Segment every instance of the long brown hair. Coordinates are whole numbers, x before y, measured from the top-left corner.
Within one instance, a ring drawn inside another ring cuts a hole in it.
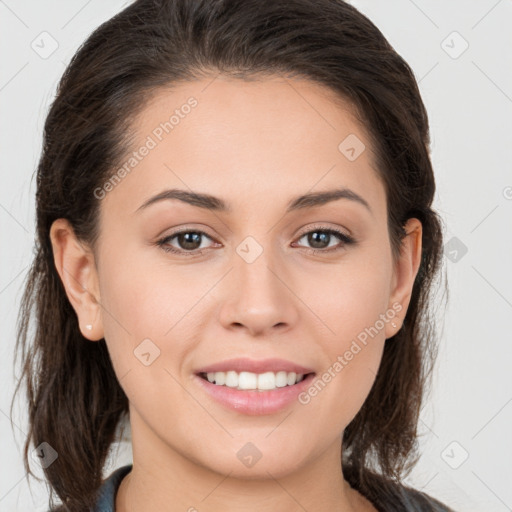
[[[389,480],[401,480],[418,460],[417,424],[437,351],[431,296],[439,272],[442,249],[442,231],[439,217],[431,207],[436,187],[430,158],[428,117],[412,71],[374,24],[352,6],[339,0],[138,0],[96,29],[73,57],[64,74],[44,126],[43,148],[37,170],[37,227],[35,257],[26,282],[18,322],[17,354],[21,359],[21,375],[14,396],[25,383],[29,410],[29,430],[24,449],[24,463],[29,474],[28,449],[47,441],[60,457],[43,470],[52,490],[65,505],[63,509],[76,512],[90,506],[103,478],[102,469],[119,423],[128,409],[128,401],[116,378],[104,340],[94,344],[82,337],[75,314],[55,268],[49,232],[54,219],[68,218],[78,238],[92,246],[98,235],[99,201],[93,191],[110,177],[129,146],[132,121],[150,95],[162,87],[218,73],[241,79],[276,74],[305,78],[327,87],[352,104],[370,134],[380,173],[386,188],[389,234],[394,256],[398,255],[407,218],[416,217],[423,223],[422,259],[402,329],[386,342],[382,362],[368,398],[343,435],[343,468],[347,478],[368,495],[378,497],[382,491],[373,475],[379,474]]]

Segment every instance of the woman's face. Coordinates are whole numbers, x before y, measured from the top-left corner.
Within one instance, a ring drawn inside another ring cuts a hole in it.
[[[191,461],[201,467],[246,478],[284,475],[329,454],[338,460],[342,432],[362,406],[375,379],[386,339],[399,331],[407,307],[417,266],[420,237],[412,241],[396,264],[392,258],[388,229],[385,189],[376,172],[369,137],[347,108],[335,104],[330,92],[310,82],[275,78],[249,82],[221,77],[184,84],[156,94],[137,119],[132,151],[117,169],[126,166],[115,178],[94,192],[100,199],[100,231],[91,278],[97,279],[98,314],[93,327],[96,339],[104,336],[119,380],[130,402],[134,457],[163,464],[170,460]],[[298,384],[267,391],[241,391],[207,382],[197,374],[201,369],[237,358],[264,363],[260,368],[227,363],[223,368],[259,374],[290,370],[285,364],[302,366],[311,375]],[[330,200],[296,200],[301,196],[346,191]],[[184,200],[191,193],[212,196],[214,202]],[[170,190],[183,191],[182,200],[164,196]],[[86,325],[91,309],[79,318]],[[283,359],[272,367],[266,359]]]

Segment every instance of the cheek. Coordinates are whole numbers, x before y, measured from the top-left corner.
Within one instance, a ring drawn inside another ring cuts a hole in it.
[[[325,272],[329,272],[321,280],[323,286],[306,288],[307,298],[314,310],[330,329],[332,335],[339,345],[340,340],[346,340],[357,337],[359,333],[372,326],[377,322],[388,306],[391,276],[390,263],[383,258],[379,260],[369,259],[361,257],[332,266]],[[379,321],[378,328],[383,328]]]
[[[196,286],[187,286],[187,277],[177,272],[171,273],[158,262],[149,265],[147,255],[133,254],[121,260],[113,253],[108,258],[104,258],[100,276],[104,335],[116,375],[129,400],[140,409],[154,415],[151,411],[159,411],[159,403],[165,403],[174,392],[173,380],[166,371],[178,376],[173,362],[183,360],[191,345],[181,330],[193,305],[198,300]],[[170,424],[167,417],[166,426]]]
[[[150,251],[158,251],[158,248],[143,250],[122,251],[130,255],[121,259],[120,254],[109,253],[102,261],[100,272],[100,290],[103,309],[102,316],[106,340],[112,353],[119,356],[129,365],[134,361],[134,351],[146,338],[153,342],[162,355],[168,354],[172,349],[172,356],[178,356],[191,349],[190,328],[200,323],[202,309],[206,303],[205,298],[211,288],[211,281],[193,265],[171,265],[163,258],[151,258]],[[188,333],[188,340],[185,334],[185,329]]]
[[[389,298],[391,263],[386,258],[369,255],[338,266],[332,266],[321,293],[319,289],[309,292],[309,299],[325,325],[329,327],[321,344],[325,357],[325,365],[317,376],[317,383],[311,386],[303,397],[303,403],[312,408],[312,414],[322,415],[322,407],[327,407],[332,413],[333,425],[341,429],[349,423],[361,407],[369,393],[376,376],[385,344],[385,325],[392,321],[393,314],[386,315]]]
[[[144,342],[149,339],[152,357],[159,355],[163,349],[162,344],[165,333],[172,327],[175,305],[178,301],[177,289],[172,282],[167,287],[162,282],[162,277],[154,266],[140,260],[135,251],[126,250],[117,252],[111,251],[102,258],[99,272],[104,336],[113,360],[117,376],[141,365],[134,352]]]
[[[139,267],[134,259],[126,258],[118,264],[114,257],[110,262],[105,260],[100,277],[102,302],[105,310],[103,315],[103,319],[106,337],[134,337],[155,335],[159,326],[154,323],[157,318],[163,319],[166,308],[172,299],[172,287],[162,288],[156,279],[154,269],[150,268]],[[168,295],[161,295],[164,289]]]

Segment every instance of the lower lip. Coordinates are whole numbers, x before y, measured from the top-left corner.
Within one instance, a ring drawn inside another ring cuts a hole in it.
[[[226,386],[215,385],[204,379],[198,375],[195,376],[199,383],[206,392],[219,403],[228,408],[240,413],[250,415],[263,415],[275,413],[283,409],[297,399],[297,396],[309,386],[315,375],[311,373],[298,383],[293,385],[266,391],[250,390],[240,390]]]

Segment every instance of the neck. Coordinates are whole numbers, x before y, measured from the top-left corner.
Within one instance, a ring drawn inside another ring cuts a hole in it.
[[[197,512],[206,509],[210,512],[272,512],[276,510],[284,512],[295,512],[299,510],[321,510],[325,512],[360,512],[375,511],[374,507],[362,496],[350,486],[343,476],[341,468],[341,437],[314,459],[305,461],[290,472],[280,473],[278,468],[258,468],[260,472],[248,477],[237,475],[239,466],[235,465],[231,471],[219,472],[200,462],[191,460],[156,436],[139,418],[135,419],[132,414],[131,422],[132,428],[133,465],[131,472],[123,479],[116,496],[115,512],[142,512],[148,510],[167,512]]]

